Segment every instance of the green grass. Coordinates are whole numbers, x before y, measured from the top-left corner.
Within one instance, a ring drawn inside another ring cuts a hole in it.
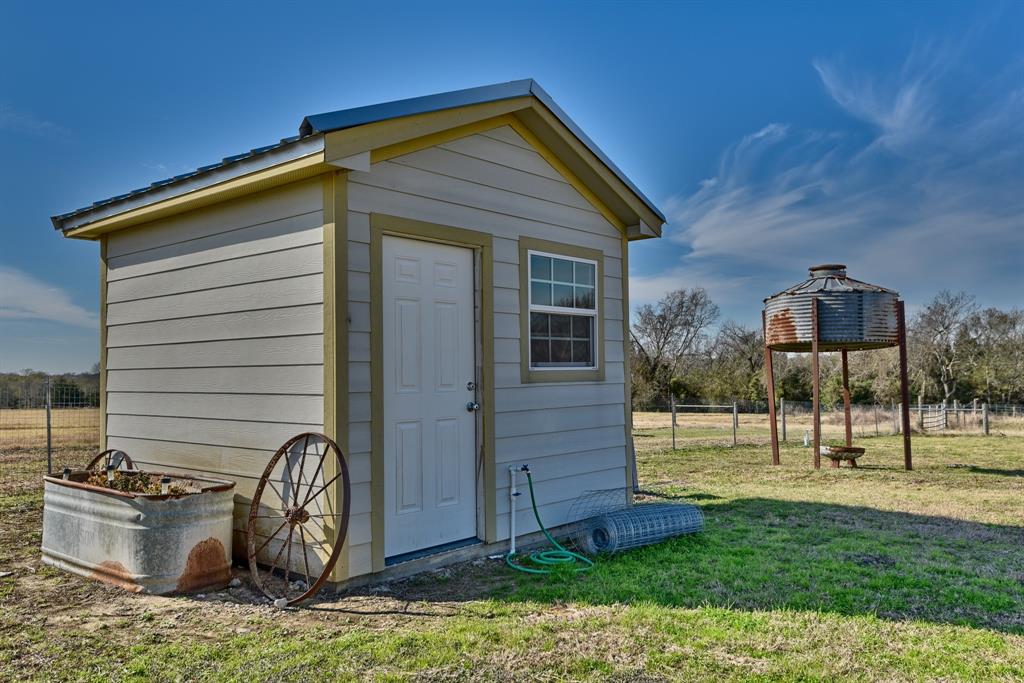
[[[349,596],[295,613],[249,610],[187,598],[139,599],[42,569],[31,577],[0,578],[0,677],[48,680],[661,680],[1012,680],[1024,678],[1024,554],[1021,550],[1024,483],[1024,438],[915,438],[915,471],[902,471],[900,441],[889,436],[860,441],[868,450],[859,469],[811,470],[808,449],[784,447],[781,467],[771,468],[765,447],[666,449],[667,430],[640,431],[636,435],[643,488],[659,496],[700,504],[708,521],[705,532],[599,561],[593,573],[539,578],[515,574],[498,562],[460,568],[448,576],[426,575],[384,593]],[[18,487],[11,497],[0,496],[0,515],[39,515],[40,495]],[[0,561],[27,562],[39,539],[19,541],[7,534]]]

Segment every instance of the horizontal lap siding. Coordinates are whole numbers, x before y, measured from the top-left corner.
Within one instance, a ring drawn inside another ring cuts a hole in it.
[[[276,449],[297,432],[323,430],[323,306],[322,183],[318,180],[294,184],[117,233],[108,237],[107,342],[107,446],[125,449],[141,466],[229,479],[236,482],[236,529],[243,529],[248,504],[260,475]]]
[[[360,286],[350,293],[350,306],[361,305],[369,272],[369,214],[377,212],[493,234],[495,390],[498,528],[499,538],[508,538],[508,464],[530,463],[537,478],[539,502],[546,523],[557,525],[568,521],[569,501],[588,488],[623,488],[626,484],[622,331],[621,234],[539,154],[510,128],[503,127],[374,164],[370,171],[349,173],[349,281]],[[605,345],[606,382],[520,384],[519,237],[526,236],[599,250],[605,257],[604,300],[605,329],[600,342]],[[369,457],[369,307],[355,310],[350,328],[350,427],[360,438],[352,453]],[[370,542],[360,545],[353,538],[349,562],[354,573],[370,572]],[[521,510],[518,521],[526,532],[535,527],[532,516]],[[369,508],[353,508],[353,515],[369,514]]]

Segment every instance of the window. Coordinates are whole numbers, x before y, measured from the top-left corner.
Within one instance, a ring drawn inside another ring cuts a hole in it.
[[[553,369],[593,369],[597,367],[598,294],[598,261],[530,250],[528,254],[529,304],[529,367],[536,370]]]

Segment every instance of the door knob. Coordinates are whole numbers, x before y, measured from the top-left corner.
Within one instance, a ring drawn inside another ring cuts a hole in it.
[[[480,403],[469,401],[466,405],[466,410],[469,412],[474,412],[480,409]]]

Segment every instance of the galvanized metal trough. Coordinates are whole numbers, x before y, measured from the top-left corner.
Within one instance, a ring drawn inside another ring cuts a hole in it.
[[[66,480],[53,475],[44,478],[44,505],[42,551],[44,563],[88,578],[105,582],[139,593],[163,594],[226,586],[230,579],[230,558],[234,482],[149,472],[154,477],[169,476],[195,493],[144,494],[125,492],[86,483],[92,471],[71,472]]]

